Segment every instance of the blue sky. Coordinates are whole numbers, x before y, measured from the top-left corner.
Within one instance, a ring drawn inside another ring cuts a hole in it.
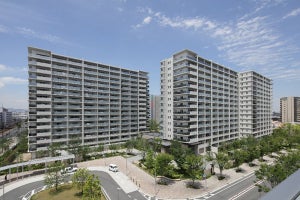
[[[28,108],[27,98],[28,87],[27,74],[27,47],[32,46],[49,50],[55,53],[83,59],[136,70],[148,71],[150,78],[150,94],[160,94],[160,61],[183,49],[189,49],[196,52],[201,56],[238,71],[244,71],[253,70],[273,79],[274,110],[279,112],[279,99],[283,96],[300,96],[300,0],[294,0],[195,0],[184,1],[174,0],[170,1],[114,0],[53,0],[49,1],[31,0],[0,0],[0,103],[6,107],[23,108]]]

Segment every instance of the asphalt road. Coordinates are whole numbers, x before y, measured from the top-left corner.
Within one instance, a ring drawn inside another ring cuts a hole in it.
[[[18,200],[22,199],[23,196],[28,192],[32,190],[42,186],[44,185],[44,181],[38,181],[20,187],[10,191],[6,193],[5,191],[4,199],[7,200]],[[4,198],[0,199],[2,200]],[[2,187],[1,188],[2,190]]]
[[[99,177],[102,185],[109,197],[113,200],[130,200],[134,199],[139,200],[146,200],[146,199],[140,192],[136,191],[126,194],[119,186],[106,172],[95,171],[91,172],[93,173]]]
[[[140,200],[146,200],[146,199],[140,192],[136,191],[126,194],[120,187],[106,172],[92,171],[92,173],[96,175],[100,178],[101,184],[110,198],[112,200],[135,200],[133,199]],[[32,190],[40,187],[44,185],[44,181],[37,181],[20,187],[10,191],[10,192],[5,193],[4,198],[6,200],[20,200],[27,193]]]
[[[254,187],[254,182],[256,178],[254,174],[251,175],[244,179],[229,185],[224,188],[221,189],[212,193],[211,192],[212,197],[206,198],[209,200],[222,200],[226,199],[231,200],[256,200],[260,198],[263,194],[258,193],[258,189],[255,185]]]

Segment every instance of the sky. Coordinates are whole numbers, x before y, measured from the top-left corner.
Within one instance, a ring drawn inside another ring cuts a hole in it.
[[[175,53],[188,48],[200,56],[218,63],[239,72],[253,70],[273,80],[273,111],[279,111],[279,99],[284,96],[300,96],[300,0],[191,0],[187,1],[179,0],[144,1],[140,0],[61,0],[42,1],[38,0],[0,0],[0,102],[4,107],[28,109],[28,78],[27,47],[30,46],[49,50],[53,53],[135,70],[141,70],[149,72],[149,82],[150,94],[160,94],[160,61],[170,57]]]

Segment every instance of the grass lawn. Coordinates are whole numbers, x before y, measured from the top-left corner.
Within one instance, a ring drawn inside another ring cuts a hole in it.
[[[78,200],[82,199],[82,196],[79,196],[79,191],[76,187],[72,187],[72,184],[67,184],[59,187],[58,191],[55,191],[55,188],[45,190],[32,196],[31,200],[60,200],[64,199],[73,200]],[[102,194],[102,196],[101,200],[105,200],[105,199]]]

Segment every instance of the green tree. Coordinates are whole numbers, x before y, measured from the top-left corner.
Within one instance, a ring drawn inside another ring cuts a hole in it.
[[[160,138],[154,138],[152,145],[153,149],[153,151],[158,153],[161,152],[162,143],[162,139]]]
[[[53,143],[49,145],[48,148],[49,155],[50,157],[54,157],[59,156],[59,150],[61,149],[61,145],[58,143]]]
[[[216,163],[215,158],[215,154],[211,151],[207,151],[205,156],[205,160],[212,163],[210,163],[211,167],[211,174],[213,175],[215,174],[214,169]]]
[[[99,152],[103,152],[104,150],[104,145],[103,144],[99,144],[97,148],[98,153]]]
[[[246,160],[248,155],[246,151],[240,149],[238,150],[234,150],[232,157],[234,160],[234,166],[237,167],[236,169],[237,173],[239,171],[241,171],[240,165]]]
[[[0,141],[0,147],[2,151],[3,152],[7,150],[12,142],[11,138],[1,138]]]
[[[44,181],[48,188],[52,188],[54,185],[55,187],[56,192],[58,189],[59,184],[60,184],[65,181],[64,180],[66,175],[62,174],[61,171],[64,167],[63,163],[59,162],[57,162],[50,164],[48,167],[46,176]]]
[[[146,169],[152,169],[154,168],[155,160],[154,155],[155,155],[153,151],[151,150],[149,150],[146,154],[144,165],[148,168]]]
[[[182,145],[179,141],[175,140],[172,140],[171,142],[170,149],[170,153],[174,158],[174,159],[178,166],[180,170],[184,169],[185,159],[187,155],[191,154],[190,149]]]
[[[90,174],[87,169],[83,168],[79,168],[81,169],[77,169],[79,170],[75,172],[72,178],[72,182],[74,186],[75,185],[81,192],[82,195],[83,193],[83,189],[85,184],[87,180],[90,175]]]
[[[86,182],[83,188],[83,199],[86,200],[97,200],[101,199],[101,194],[102,196],[101,190],[101,186],[99,178],[94,175],[89,175],[87,178]]]
[[[128,153],[132,153],[132,151],[134,147],[134,140],[132,139],[127,141],[126,140],[125,146],[127,150]]]
[[[198,178],[202,177],[203,173],[203,160],[201,156],[193,154],[189,155],[187,155],[185,162],[185,168],[186,172],[192,180],[194,185],[195,180]]]
[[[272,189],[273,188],[289,176],[300,168],[300,155],[298,150],[297,152],[289,154],[286,156],[282,156],[278,159],[274,165],[269,165],[263,164],[259,167],[261,168],[255,172],[256,177],[258,180],[262,180],[264,185],[260,184],[259,188],[265,190],[263,191],[267,191],[270,189],[268,186],[269,184]]]
[[[174,167],[171,163],[172,159],[173,161],[173,156],[169,154],[163,153],[161,153],[157,155],[155,159],[155,166],[156,174],[159,175],[163,176],[167,176],[171,175],[174,169]]]
[[[148,124],[149,122],[149,128],[150,132],[159,132],[159,123],[155,122],[157,121],[152,119],[150,120],[149,120]]]
[[[116,144],[111,144],[109,147],[110,151],[111,150],[114,154],[118,148],[118,145]]]
[[[222,173],[224,168],[228,165],[229,161],[229,159],[228,155],[222,152],[218,152],[216,155],[216,162],[219,167],[220,173],[220,178],[224,178],[223,174]]]

